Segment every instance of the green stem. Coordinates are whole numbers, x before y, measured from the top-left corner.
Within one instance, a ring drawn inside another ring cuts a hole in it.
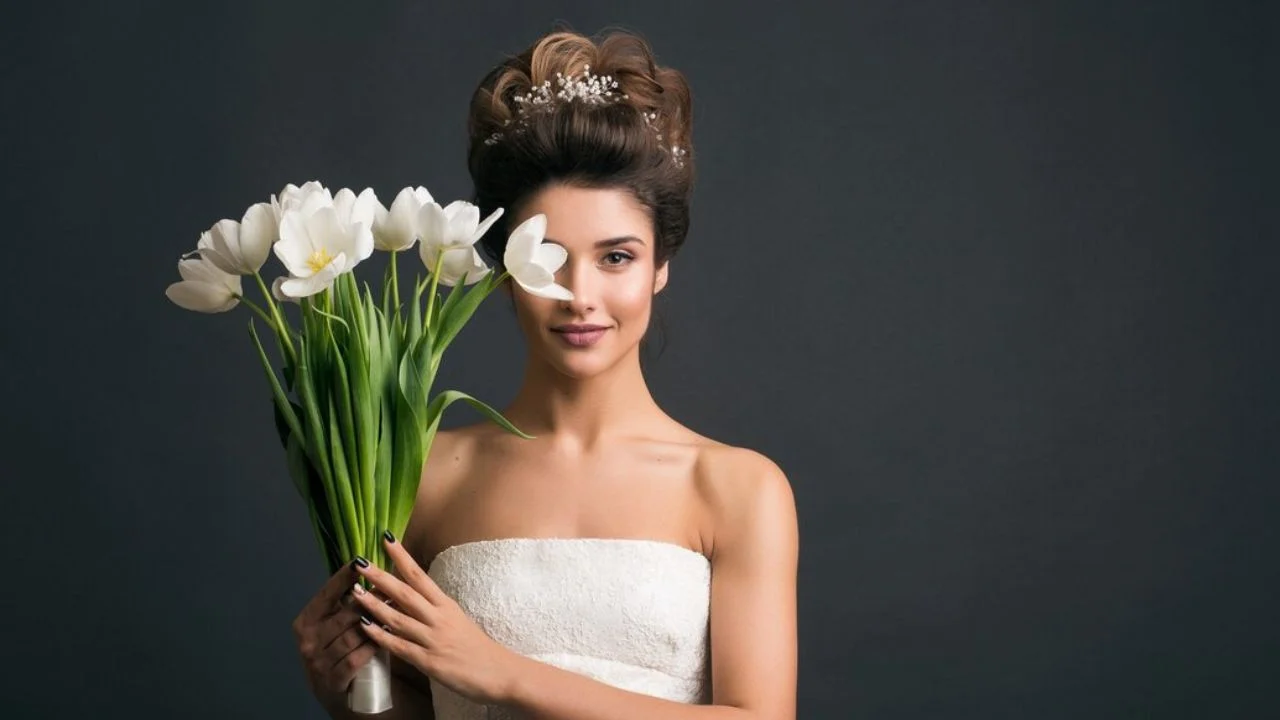
[[[270,316],[261,308],[246,297],[242,296],[235,296],[242,302],[261,317],[266,324],[274,331],[279,332],[274,319]]]
[[[426,327],[431,327],[433,309],[438,283],[439,274],[443,259],[444,253],[442,250],[437,257],[436,263],[431,275],[431,282],[425,320]]]
[[[296,367],[297,363],[297,355],[293,345],[292,336],[280,310],[271,293],[262,278],[260,272],[255,272],[254,277],[267,302],[272,314],[276,319],[275,327],[277,334],[281,341],[291,364]]]
[[[391,275],[390,282],[393,303],[392,307],[398,318],[399,314],[400,300],[398,286],[397,257],[399,253],[394,251],[391,253],[390,270]]]

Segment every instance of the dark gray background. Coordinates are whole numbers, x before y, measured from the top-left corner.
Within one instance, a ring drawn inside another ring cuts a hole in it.
[[[698,177],[690,239],[660,300],[669,344],[649,373],[659,403],[696,430],[774,457],[794,484],[801,523],[800,718],[1258,717],[1277,666],[1277,429],[1274,172],[1276,23],[1262,3],[902,2],[752,4],[649,1],[645,3],[26,3],[3,16],[4,162],[3,520],[10,565],[1,702],[4,717],[321,717],[304,684],[288,623],[325,578],[303,511],[286,476],[244,310],[206,317],[176,309],[162,294],[201,230],[294,181],[374,188],[387,203],[402,186],[422,183],[444,201],[468,196],[463,150],[466,101],[485,69],[563,20],[588,33],[615,24],[638,30],[693,83]],[[504,301],[489,301],[454,348],[439,385],[505,404],[519,381],[521,340]],[[477,418],[460,406],[448,425]]]

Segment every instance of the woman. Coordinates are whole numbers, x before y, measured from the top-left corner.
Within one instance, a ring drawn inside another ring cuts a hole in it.
[[[393,653],[395,708],[383,717],[605,719],[793,718],[795,713],[797,524],[791,485],[778,466],[759,453],[713,441],[679,424],[658,407],[647,388],[639,356],[655,297],[669,281],[670,260],[685,239],[692,178],[690,92],[680,72],[656,66],[646,42],[628,33],[611,33],[597,44],[580,35],[556,31],[490,72],[472,98],[469,165],[481,214],[507,210],[480,242],[496,265],[512,228],[543,214],[546,242],[566,255],[554,280],[573,294],[560,301],[534,296],[511,282],[506,285],[529,350],[521,389],[503,414],[535,440],[520,439],[487,422],[437,434],[405,538],[385,537],[396,575],[357,563],[335,575],[294,623],[311,686],[333,717],[351,717],[343,701],[354,672],[382,647]],[[380,591],[340,601],[360,574],[366,575]]]

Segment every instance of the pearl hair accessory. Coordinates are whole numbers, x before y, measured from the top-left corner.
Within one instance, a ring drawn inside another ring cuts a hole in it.
[[[560,72],[555,73],[557,89],[553,94],[551,81],[547,80],[524,94],[516,95],[513,99],[517,106],[517,133],[530,112],[543,108],[550,109],[556,104],[577,101],[593,105],[629,99],[627,94],[613,92],[620,85],[611,75],[594,75],[586,64],[580,76],[566,76]],[[671,154],[678,167],[683,167],[687,150],[677,145],[663,146]],[[658,116],[657,111],[647,111],[642,113],[647,125],[654,129],[658,140],[662,140],[661,130],[656,123]],[[502,138],[504,133],[494,132],[483,141],[485,145],[496,145]],[[504,125],[510,125],[511,121],[507,120]]]

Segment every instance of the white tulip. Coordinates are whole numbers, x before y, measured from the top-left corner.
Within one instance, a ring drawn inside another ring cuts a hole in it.
[[[292,298],[310,297],[327,289],[339,275],[352,270],[357,264],[370,256],[373,249],[373,239],[370,227],[359,221],[350,227],[340,221],[338,211],[334,207],[324,206],[307,215],[297,210],[285,212],[280,223],[280,240],[273,246],[275,253],[288,270],[291,276],[279,284],[278,291]]]
[[[376,249],[391,252],[407,251],[417,241],[419,233],[418,217],[424,204],[434,201],[426,188],[420,187],[406,187],[401,190],[394,200],[389,210],[378,203],[376,207],[373,228]]]
[[[503,213],[502,207],[497,209],[481,222],[479,218],[479,207],[460,199],[443,208],[434,202],[423,203],[418,219],[418,228],[421,238],[419,251],[422,261],[429,271],[434,271],[437,262],[443,254],[438,280],[442,285],[453,286],[461,282],[465,285],[473,284],[491,271],[473,245]]]
[[[337,194],[333,196],[332,205],[336,211],[339,222],[350,232],[355,232],[356,223],[362,224],[366,230],[371,231],[377,208],[380,204],[372,188],[367,188],[357,196],[352,190],[343,187]]]
[[[239,275],[251,275],[259,271],[266,260],[277,233],[277,225],[272,206],[267,203],[257,203],[248,209],[240,222],[228,219],[219,220],[208,232],[211,239],[209,244],[198,249],[199,254],[224,272]]]
[[[206,313],[219,313],[229,311],[237,305],[242,292],[241,280],[239,274],[224,272],[201,252],[212,247],[210,232],[204,232],[197,245],[197,250],[183,256],[178,263],[178,271],[183,280],[172,284],[166,288],[165,294],[173,302],[184,309]],[[199,253],[199,258],[188,258]]]
[[[290,279],[286,276],[279,276],[273,282],[271,288],[272,295],[277,301],[286,302],[299,303],[299,299],[285,294],[281,289],[284,282]]]
[[[531,294],[550,299],[572,300],[574,296],[568,289],[555,283],[554,274],[567,260],[567,251],[558,244],[543,242],[546,229],[546,215],[538,214],[527,219],[514,229],[509,237],[503,260],[506,270],[519,285]]]
[[[298,210],[308,215],[320,206],[333,204],[333,199],[328,189],[323,186],[319,181],[310,181],[299,187],[290,183],[280,193],[279,198],[275,195],[271,196],[271,204],[277,224],[281,221],[285,212],[292,210]]]

